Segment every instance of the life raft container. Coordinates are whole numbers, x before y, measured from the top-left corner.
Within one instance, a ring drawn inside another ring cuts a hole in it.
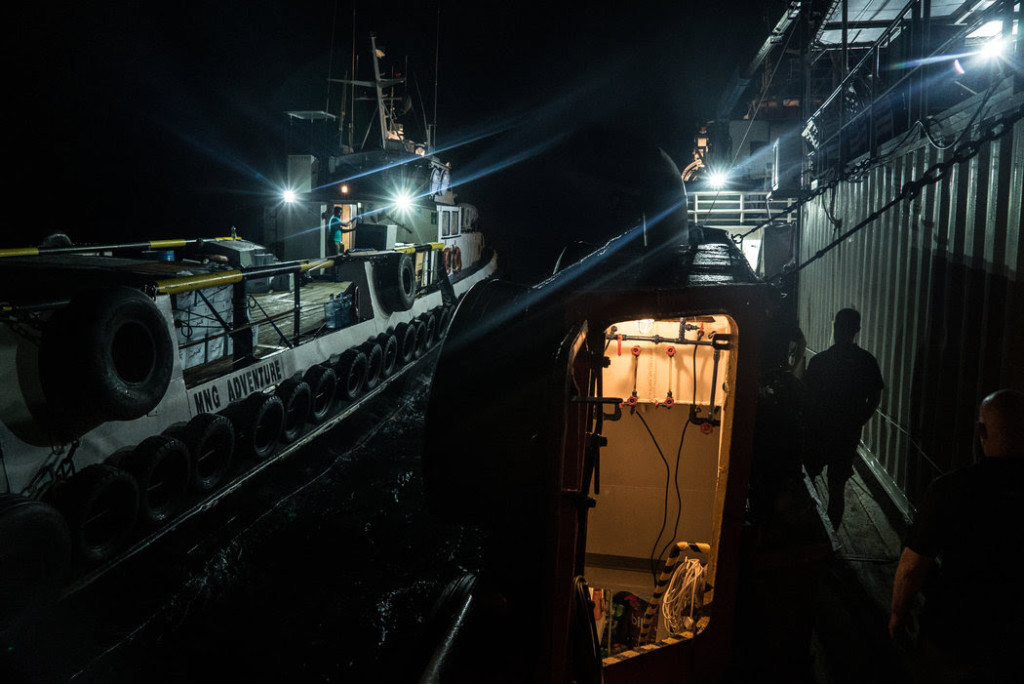
[[[166,320],[151,298],[134,288],[119,287],[108,291],[80,296],[54,315],[48,323],[40,345],[40,380],[48,404],[60,417],[81,416],[96,420],[132,420],[145,415],[158,405],[168,388],[174,361],[174,351]]]
[[[415,301],[416,291],[416,283],[414,262],[411,256],[407,254],[398,254],[385,257],[374,265],[376,283],[382,305],[390,311],[406,311],[410,309]]]

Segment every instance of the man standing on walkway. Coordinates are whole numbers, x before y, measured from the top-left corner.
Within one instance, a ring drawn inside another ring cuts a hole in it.
[[[928,488],[896,570],[889,626],[890,636],[896,641],[901,640],[911,600],[924,586],[938,557],[941,565],[926,592],[919,639],[923,681],[960,682],[987,682],[1020,681],[1020,649],[1024,641],[1024,622],[1019,615],[1024,602],[1024,587],[1019,576],[1024,563],[1024,392],[1006,389],[991,394],[981,402],[977,429],[983,457],[979,462],[935,479]]]
[[[834,529],[838,529],[844,512],[846,483],[851,477],[863,426],[878,407],[884,384],[876,358],[855,344],[854,339],[860,329],[860,314],[852,308],[845,308],[836,313],[833,325],[834,345],[811,358],[804,376],[808,397],[805,464],[810,476],[815,477],[827,466],[828,489],[829,497],[827,513]]]

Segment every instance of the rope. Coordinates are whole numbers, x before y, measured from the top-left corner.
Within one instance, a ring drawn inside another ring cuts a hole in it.
[[[705,566],[698,559],[688,558],[676,568],[664,596],[664,618],[666,627],[670,634],[677,635],[687,632],[694,632],[696,625],[694,614],[703,604]]]

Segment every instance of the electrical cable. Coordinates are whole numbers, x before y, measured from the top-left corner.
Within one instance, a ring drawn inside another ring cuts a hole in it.
[[[696,624],[693,615],[703,604],[705,568],[697,558],[687,558],[676,567],[663,598],[663,613],[665,625],[670,634],[679,635],[686,631],[696,632]]]
[[[654,555],[667,524],[667,509],[670,467],[654,435],[643,416],[640,412],[633,413],[639,418],[650,436],[658,453],[661,458],[666,470],[665,487],[665,493],[663,511],[663,518],[661,527],[650,552],[650,565],[653,581],[657,583],[657,575],[658,569],[655,564],[655,557]]]
[[[677,503],[677,510],[672,535],[666,545],[657,556],[657,564],[661,564],[666,553],[675,542],[678,532],[678,528],[681,517],[681,493],[678,481],[679,466],[681,458],[681,453],[690,421],[687,419],[684,423],[677,451],[673,476],[675,490]],[[693,392],[691,406],[696,406],[696,373],[696,361],[697,345],[693,344],[693,351],[692,372],[693,380]],[[666,498],[665,507],[667,512],[667,485],[666,488]]]

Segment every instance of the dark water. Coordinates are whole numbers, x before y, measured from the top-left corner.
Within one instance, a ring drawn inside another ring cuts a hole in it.
[[[422,370],[301,452],[267,469],[213,507],[183,524],[60,605],[54,611],[12,637],[6,647],[5,681],[171,682],[203,680],[333,682],[415,681],[431,639],[423,625],[445,583],[478,563],[480,540],[477,531],[440,523],[425,510],[419,469],[420,441],[429,376]]]

